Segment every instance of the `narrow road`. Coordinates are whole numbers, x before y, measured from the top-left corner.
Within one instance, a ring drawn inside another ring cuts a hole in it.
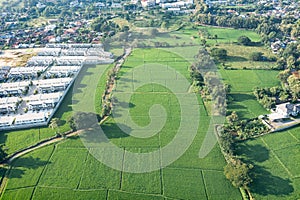
[[[65,137],[56,137],[49,140],[44,141],[40,142],[39,143],[22,150],[13,154],[12,154],[7,160],[0,164],[9,164],[14,160],[28,153],[45,146],[58,142],[70,137],[78,135],[83,131],[79,130],[81,131],[72,132],[68,134],[65,135]]]

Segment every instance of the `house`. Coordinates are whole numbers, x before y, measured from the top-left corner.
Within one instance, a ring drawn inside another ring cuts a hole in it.
[[[40,92],[43,93],[47,93],[51,92],[62,91],[66,89],[72,80],[72,78],[58,78],[56,79],[48,79],[33,81],[33,85],[36,85]]]
[[[154,0],[141,0],[141,4],[143,8],[148,7],[156,6],[155,5],[156,1]]]
[[[300,114],[300,104],[284,103],[282,104],[276,105],[276,109],[275,112],[281,115],[282,116],[284,117],[282,118],[287,118],[291,116],[298,116],[296,115]]]
[[[47,74],[49,77],[53,75],[60,77],[67,77],[76,73],[80,70],[81,66],[52,66],[47,72]]]
[[[0,127],[4,127],[12,125],[12,124],[14,120],[14,118],[10,116],[0,116]]]
[[[0,96],[5,96],[10,94],[13,95],[20,94],[27,89],[28,89],[29,85],[30,85],[30,81],[23,81],[21,82],[4,83],[3,82],[0,86]]]
[[[38,113],[27,113],[22,115],[18,115],[15,117],[15,121],[14,124],[17,125],[22,125],[38,123],[46,122],[47,116],[46,118],[46,113],[40,112]]]
[[[18,106],[19,102],[21,102],[22,99],[18,97],[8,97],[4,98],[0,98],[0,114],[5,114],[16,111]]]

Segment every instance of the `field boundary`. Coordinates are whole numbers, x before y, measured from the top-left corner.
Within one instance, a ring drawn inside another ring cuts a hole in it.
[[[88,149],[86,157],[84,161],[84,167],[81,174],[79,181],[76,187],[77,191],[78,190],[81,184],[82,179],[87,165],[87,161],[90,153],[89,154],[89,150]]]
[[[42,172],[41,172],[35,185],[36,186],[32,186],[34,187],[32,193],[30,197],[30,200],[32,199],[36,190],[36,188],[38,185],[41,178],[44,173],[44,170],[45,172],[47,166],[48,166],[50,160],[53,156],[54,153],[56,149],[56,145],[54,145],[51,153],[47,161],[47,163],[42,170]]]
[[[285,165],[280,159],[274,151],[274,150],[270,148],[268,144],[265,142],[263,138],[261,138],[262,141],[273,155],[274,155],[275,158],[279,163],[286,171],[288,175],[292,178],[294,177],[293,175]]]
[[[204,186],[205,196],[206,194],[206,199],[209,199],[208,194],[208,188],[207,188],[205,179],[204,174],[204,170],[202,170],[200,171],[202,179],[202,181]]]

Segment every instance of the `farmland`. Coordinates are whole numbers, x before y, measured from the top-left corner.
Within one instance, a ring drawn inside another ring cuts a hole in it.
[[[298,165],[300,158],[298,151],[299,149],[299,126],[290,130],[272,134],[240,144],[238,150],[239,154],[245,161],[254,165],[254,172],[256,175],[250,187],[250,189],[256,199],[298,199],[300,186],[299,177],[299,169]]]
[[[42,199],[46,196],[59,197],[65,199],[74,195],[78,198],[86,199],[94,195],[100,198],[114,199],[119,198],[128,199],[155,199],[174,198],[197,199],[201,198],[224,199],[237,199],[241,198],[240,192],[229,183],[223,174],[223,168],[225,161],[217,144],[205,158],[201,159],[197,156],[207,130],[210,118],[204,111],[204,106],[199,98],[200,113],[201,117],[199,124],[200,128],[191,146],[179,159],[167,167],[160,170],[139,174],[118,171],[106,166],[93,157],[83,145],[78,137],[73,138],[65,141],[36,151],[16,160],[10,170],[8,184],[2,198],[8,199],[20,196],[24,193],[31,193],[32,199]],[[107,120],[103,125],[104,131],[108,130],[107,135],[113,143],[128,151],[135,152],[150,152],[168,144],[176,133],[175,129],[178,127],[177,116],[180,112],[175,95],[166,87],[153,84],[138,88],[131,98],[131,102],[134,106],[129,110],[136,124],[145,125],[149,122],[147,111],[153,103],[160,103],[165,109],[168,116],[165,126],[158,134],[146,139],[138,139],[131,136],[125,137],[112,119]],[[159,49],[137,49],[127,59],[119,74],[120,78],[127,71],[144,63],[156,62],[166,65],[175,69],[185,76],[189,76],[188,71],[189,63],[174,53]],[[79,87],[90,87],[91,82],[87,81]],[[128,162],[125,154],[124,163]],[[28,158],[31,162],[25,162]]]
[[[101,163],[89,153],[98,149],[86,149],[79,137],[74,137],[35,151],[15,160],[7,174],[8,183],[2,195],[2,199],[44,199],[48,197],[54,199],[93,199],[208,199],[241,199],[241,193],[224,177],[223,168],[226,163],[217,144],[205,158],[199,158],[199,152],[210,122],[208,110],[199,96],[197,104],[200,111],[199,129],[191,145],[180,158],[168,166],[160,170],[139,174],[118,171]],[[253,164],[256,175],[250,189],[256,199],[299,199],[299,171],[297,167],[299,160],[298,152],[300,135],[299,127],[284,132],[276,133],[238,144],[238,152],[245,162]],[[101,127],[113,144],[122,148],[124,158],[119,164],[123,166],[129,162],[126,152],[138,152],[143,153],[158,150],[170,143],[174,137],[179,126],[181,112],[179,103],[175,95],[164,85],[148,84],[136,89],[130,99],[130,108],[129,112],[134,122],[142,127],[150,124],[149,109],[154,104],[159,104],[163,106],[167,115],[166,123],[158,133],[146,139],[129,136],[120,130],[113,118],[107,119]],[[184,29],[170,33],[162,33],[144,42],[153,45],[155,41],[166,42],[177,47],[158,49],[135,49],[131,55],[127,58],[118,75],[119,80],[129,71],[138,67],[154,62],[174,69],[189,80],[189,66],[198,50],[197,45],[200,41],[197,30]],[[272,70],[244,70],[240,65],[250,66],[254,64],[247,60],[233,65],[233,61],[228,60],[229,64],[239,69],[235,70],[220,69],[220,73],[225,82],[232,86],[228,107],[229,111],[236,111],[241,119],[249,119],[268,112],[255,99],[252,93],[253,88],[257,86],[262,87],[276,86],[280,83],[276,78],[278,71]],[[70,129],[66,122],[74,107],[91,108],[85,111],[99,113],[101,109],[101,97],[105,87],[107,70],[112,66],[88,66],[81,75],[74,87],[78,93],[73,96],[69,94],[56,115],[63,120],[63,124],[60,128],[61,132]],[[43,139],[54,135],[54,130],[47,128],[42,128],[11,132],[1,133],[1,140],[10,154]],[[233,48],[243,48],[242,57],[247,57],[246,48],[235,44],[226,45],[235,42],[240,35],[247,35],[254,41],[260,41],[259,36],[253,32],[241,30],[216,28],[212,27],[199,27],[212,35],[218,33],[218,40],[206,39],[211,47],[217,43],[221,48],[226,47],[230,55],[235,56],[239,51]],[[269,52],[261,47],[254,47],[268,55]],[[192,45],[182,48],[181,43]],[[152,162],[162,163],[161,159]],[[264,68],[270,68],[269,62]],[[257,62],[258,66],[265,62]],[[169,75],[170,80],[175,75]]]
[[[220,72],[225,82],[231,85],[232,89],[230,95],[231,101],[228,106],[228,109],[231,111],[235,110],[241,118],[247,119],[256,117],[262,114],[266,114],[269,112],[259,104],[253,94],[253,89],[256,87],[271,87],[279,85],[279,81],[276,77],[279,71],[271,70],[225,70],[221,69]]]

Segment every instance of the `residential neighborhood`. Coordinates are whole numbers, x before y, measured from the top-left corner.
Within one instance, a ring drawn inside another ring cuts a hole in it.
[[[86,64],[108,64],[114,62],[112,53],[104,52],[102,45],[92,44],[48,44],[45,48],[38,53],[38,55],[30,58],[25,66],[21,67],[3,67],[1,71],[5,72],[0,88],[0,130],[24,128],[36,126],[47,125],[49,121],[61,103],[82,67]]]

